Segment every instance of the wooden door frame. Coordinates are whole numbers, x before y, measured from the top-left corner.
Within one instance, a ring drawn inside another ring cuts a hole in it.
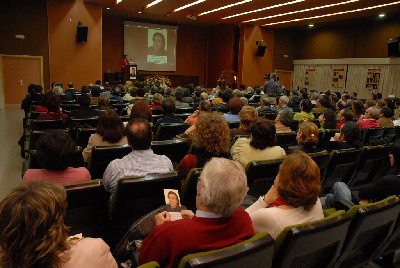
[[[0,110],[4,108],[5,102],[4,83],[4,78],[3,61],[3,57],[7,57],[24,58],[30,58],[39,59],[40,61],[40,75],[41,73],[40,82],[43,87],[43,80],[44,82],[43,75],[43,56],[20,55],[14,55],[4,54],[0,54]]]

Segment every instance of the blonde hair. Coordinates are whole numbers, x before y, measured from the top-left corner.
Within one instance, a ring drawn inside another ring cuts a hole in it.
[[[240,129],[245,130],[249,130],[251,124],[258,120],[258,112],[256,108],[252,106],[248,106],[246,105],[245,107],[244,105],[239,113],[240,120],[241,122]]]
[[[64,224],[64,219],[66,212],[67,203],[65,190],[62,186],[44,181],[37,181],[22,185],[12,190],[0,203],[0,267],[59,267],[62,262],[66,262],[68,257],[60,257],[60,254],[70,248],[67,242],[68,233],[68,229]]]
[[[317,126],[314,122],[302,122],[299,126],[298,130],[301,134],[299,144],[304,145],[310,146],[314,146],[318,145],[319,139],[319,131]]]
[[[193,145],[197,148],[204,148],[206,151],[214,153],[224,153],[229,152],[230,142],[230,131],[227,123],[221,113],[214,112],[206,113],[201,113],[196,123],[195,122],[196,130],[193,135]]]

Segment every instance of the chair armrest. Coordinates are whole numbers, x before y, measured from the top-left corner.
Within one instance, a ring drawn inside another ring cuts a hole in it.
[[[338,210],[343,210],[347,211],[348,210],[355,205],[354,203],[344,199],[339,200],[335,201],[334,207]]]

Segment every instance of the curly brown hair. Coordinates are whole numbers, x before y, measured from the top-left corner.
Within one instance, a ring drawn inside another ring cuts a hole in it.
[[[195,125],[196,126],[196,130],[193,135],[193,145],[197,148],[203,148],[209,152],[216,153],[224,153],[229,152],[230,140],[230,131],[227,123],[224,118],[222,114],[215,112],[211,112],[209,113],[201,113]]]
[[[305,210],[310,210],[317,201],[321,189],[320,174],[320,170],[319,168],[312,158],[302,151],[296,151],[286,156],[280,167],[278,175],[279,181],[277,189],[280,197],[288,202],[288,204],[294,207],[298,207],[303,206]]]
[[[22,185],[12,190],[0,203],[0,267],[58,267],[64,262],[68,261],[68,256],[62,257],[59,255],[70,248],[70,246],[67,241],[68,233],[68,229],[64,224],[64,220],[67,205],[66,198],[66,191],[62,186],[44,181],[37,181]]]

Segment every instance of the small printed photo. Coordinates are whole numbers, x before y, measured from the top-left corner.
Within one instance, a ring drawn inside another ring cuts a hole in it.
[[[164,189],[164,194],[165,200],[167,207],[167,211],[172,212],[179,212],[182,210],[178,190],[174,189]]]

